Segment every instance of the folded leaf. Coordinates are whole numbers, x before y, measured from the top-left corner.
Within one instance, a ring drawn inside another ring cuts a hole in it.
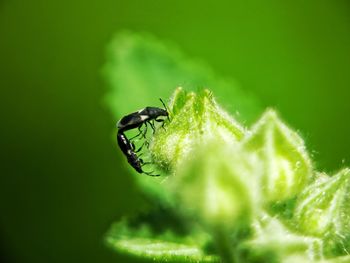
[[[312,262],[319,260],[323,257],[323,244],[321,239],[315,237],[309,236],[293,231],[283,224],[283,222],[266,214],[262,214],[264,215],[254,220],[253,229],[253,238],[250,240],[243,243],[242,247],[247,249],[249,258],[248,262],[264,262],[268,263],[273,262],[289,262],[293,263]],[[299,261],[296,260],[297,257]]]
[[[167,123],[165,129],[159,129],[153,138],[150,148],[155,162],[164,169],[173,173],[180,164],[187,159],[192,150],[204,143],[210,140],[216,140],[217,145],[234,145],[243,138],[244,132],[243,127],[223,110],[219,106],[215,101],[211,93],[207,90],[203,90],[197,94],[192,92],[187,93],[182,88],[178,88],[174,93],[169,106],[171,122]]]
[[[126,220],[120,222],[113,225],[106,237],[106,241],[109,247],[121,253],[129,254],[138,257],[151,259],[158,262],[219,262],[217,255],[211,255],[206,253],[202,246],[207,237],[202,235],[194,234],[191,236],[181,236],[174,233],[169,230],[163,233],[157,233],[153,231],[150,226],[145,223],[137,227],[129,225]]]
[[[344,255],[350,253],[350,169],[345,169],[331,177],[322,176],[311,185],[305,189],[298,199],[295,214],[295,218],[298,224],[300,231],[313,235],[321,237],[326,243],[325,253],[328,255]]]
[[[282,122],[274,111],[268,110],[253,127],[250,135],[249,133],[243,142],[245,149],[255,154],[262,160],[263,166],[263,173],[260,181],[264,199],[269,202],[283,202],[296,196],[305,186],[309,182],[311,177],[312,167],[311,162],[305,149],[303,141],[297,133],[292,130]]]

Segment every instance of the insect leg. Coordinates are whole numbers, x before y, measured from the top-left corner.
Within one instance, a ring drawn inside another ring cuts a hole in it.
[[[142,137],[145,139],[146,139],[147,130],[148,128],[147,123],[145,123],[145,129],[144,129]]]
[[[141,124],[138,128],[139,133],[128,140],[133,140],[135,138],[139,137],[143,132],[141,129],[141,128],[143,124]]]
[[[153,131],[153,135],[155,132],[155,127],[153,121],[149,121],[148,123],[149,123]]]
[[[148,142],[146,141],[144,142],[143,143],[135,152],[135,148],[133,149],[135,153],[137,153],[141,151],[144,145],[148,145]],[[140,154],[139,156],[141,156]]]
[[[135,151],[135,147],[136,148],[134,143],[132,142],[130,142],[131,146],[131,148],[134,152]]]
[[[163,119],[155,119],[155,121],[159,122],[163,122],[162,123],[161,127],[165,130],[167,129],[164,128],[165,122]]]
[[[156,177],[161,175],[159,174],[153,174],[154,171],[149,172],[143,171],[143,173],[149,176],[151,176]]]

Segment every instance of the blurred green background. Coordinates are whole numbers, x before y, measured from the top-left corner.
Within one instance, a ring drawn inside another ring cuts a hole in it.
[[[331,172],[350,164],[350,102],[350,2],[346,0],[278,1],[226,1],[222,0],[210,1],[114,1],[110,0],[90,1],[0,0],[0,43],[1,131],[0,228],[0,262],[138,262],[134,259],[114,254],[103,246],[103,236],[110,224],[123,215],[132,213],[145,203],[125,169],[125,164],[112,138],[116,121],[102,102],[107,89],[100,72],[105,60],[105,47],[115,33],[123,29],[150,32],[159,38],[175,42],[187,55],[205,60],[220,74],[233,78],[248,92],[255,94],[260,99],[262,106],[274,106],[289,124],[300,131],[313,155],[319,169]]]

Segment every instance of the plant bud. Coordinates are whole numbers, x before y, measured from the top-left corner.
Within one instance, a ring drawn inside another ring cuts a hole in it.
[[[243,142],[245,149],[257,155],[263,164],[263,172],[260,180],[261,188],[263,192],[264,199],[269,202],[280,202],[285,201],[294,197],[299,193],[310,180],[312,169],[312,165],[305,149],[303,141],[298,134],[286,126],[278,117],[274,111],[268,110],[257,123],[253,128],[251,134],[247,135]]]

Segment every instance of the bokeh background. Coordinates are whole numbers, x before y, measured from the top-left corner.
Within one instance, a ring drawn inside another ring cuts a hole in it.
[[[0,108],[1,120],[0,235],[0,262],[139,262],[138,260],[116,254],[104,247],[103,236],[111,223],[123,215],[133,213],[144,205],[144,200],[126,171],[124,163],[113,140],[113,134],[116,120],[102,102],[107,86],[101,75],[101,69],[106,60],[105,47],[116,31],[126,29],[151,33],[157,37],[174,43],[188,55],[207,61],[219,74],[234,78],[244,90],[255,95],[264,107],[273,105],[281,114],[282,118],[303,135],[319,169],[331,172],[350,164],[350,2],[346,0],[273,1],[223,1],[169,1],[106,0],[94,1],[0,0]]]

